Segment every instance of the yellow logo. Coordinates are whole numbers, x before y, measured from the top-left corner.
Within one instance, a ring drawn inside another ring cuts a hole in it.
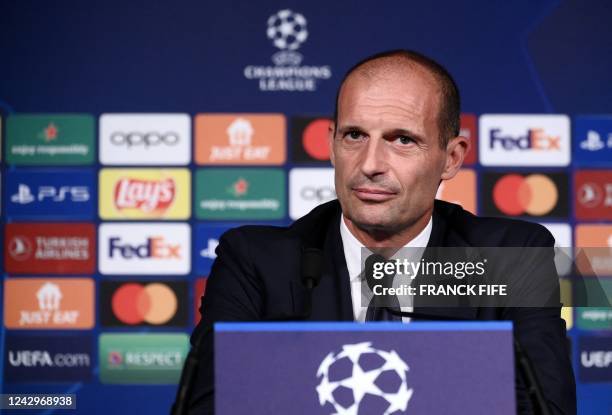
[[[186,169],[154,169],[101,169],[99,179],[99,210],[101,219],[188,219],[190,215],[191,197],[190,172]]]

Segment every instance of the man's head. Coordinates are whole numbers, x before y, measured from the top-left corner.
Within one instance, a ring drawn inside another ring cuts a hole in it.
[[[459,136],[459,96],[455,83],[443,67],[428,58],[414,52],[394,51],[373,56],[354,66],[346,75],[338,91],[334,121],[330,128],[329,140],[331,159],[335,169],[336,191],[349,225],[371,234],[379,234],[384,239],[387,234],[404,234],[413,237],[412,229],[420,230],[426,223],[433,207],[433,201],[440,181],[452,178],[460,167],[468,145],[467,139]]]

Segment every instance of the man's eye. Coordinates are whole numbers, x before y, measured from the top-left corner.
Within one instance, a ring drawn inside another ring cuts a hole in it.
[[[415,142],[415,140],[410,137],[401,135],[403,136],[398,136],[398,140],[401,144],[405,145],[410,144]]]
[[[361,138],[362,138],[362,133],[358,131],[351,131],[347,133],[346,132],[345,137],[349,138],[353,140],[357,140]]]

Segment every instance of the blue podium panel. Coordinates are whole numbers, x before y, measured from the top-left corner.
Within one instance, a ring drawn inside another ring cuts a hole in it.
[[[408,323],[220,323],[215,325],[216,414],[369,414],[516,414],[515,399],[512,326],[510,322],[416,322]]]

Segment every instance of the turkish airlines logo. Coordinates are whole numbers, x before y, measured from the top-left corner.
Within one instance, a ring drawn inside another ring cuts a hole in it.
[[[6,244],[5,259],[7,272],[21,274],[30,273],[77,274],[82,273],[87,274],[94,273],[95,229],[93,224],[65,223],[38,223],[34,224],[18,223],[14,223],[6,225]]]
[[[128,275],[143,274],[157,275],[166,274],[187,274],[190,270],[190,248],[191,244],[189,224],[171,224],[153,223],[151,224],[101,224],[99,231],[99,267],[101,272],[105,274],[124,274]]]
[[[570,161],[570,135],[569,118],[564,115],[482,115],[480,119],[480,159],[482,164],[488,166],[499,166],[503,165],[516,166],[567,166]],[[511,156],[520,154],[520,158]]]
[[[188,290],[186,282],[160,281],[146,283],[136,282],[124,282],[103,281],[101,287],[101,321],[103,326],[134,326],[138,325],[167,326],[181,326],[187,324],[187,305]]]
[[[191,192],[189,171],[185,169],[103,169],[100,174],[100,216],[105,219],[187,219],[190,215],[190,206]]]
[[[89,279],[23,279],[10,279],[5,281],[5,323],[8,328],[21,329],[29,329],[52,328],[60,329],[83,328],[91,328],[93,324],[93,281]]]
[[[575,179],[576,211],[576,217],[580,219],[594,219],[607,220],[612,219],[612,171],[608,170],[584,170],[576,172]]]
[[[100,118],[100,159],[102,164],[111,165],[185,165],[189,163],[191,158],[191,124],[189,115],[185,114],[103,114]]]
[[[174,200],[176,188],[174,180],[170,178],[164,180],[152,181],[123,178],[116,183],[115,190],[115,205],[118,210],[129,209],[138,209],[147,213],[157,211],[161,213],[168,209]]]
[[[551,216],[566,217],[569,212],[567,175],[563,173],[535,173],[523,175],[515,174],[485,173],[482,182],[484,186],[485,198],[483,205],[484,214],[493,215],[522,216],[531,216],[536,217]]]

